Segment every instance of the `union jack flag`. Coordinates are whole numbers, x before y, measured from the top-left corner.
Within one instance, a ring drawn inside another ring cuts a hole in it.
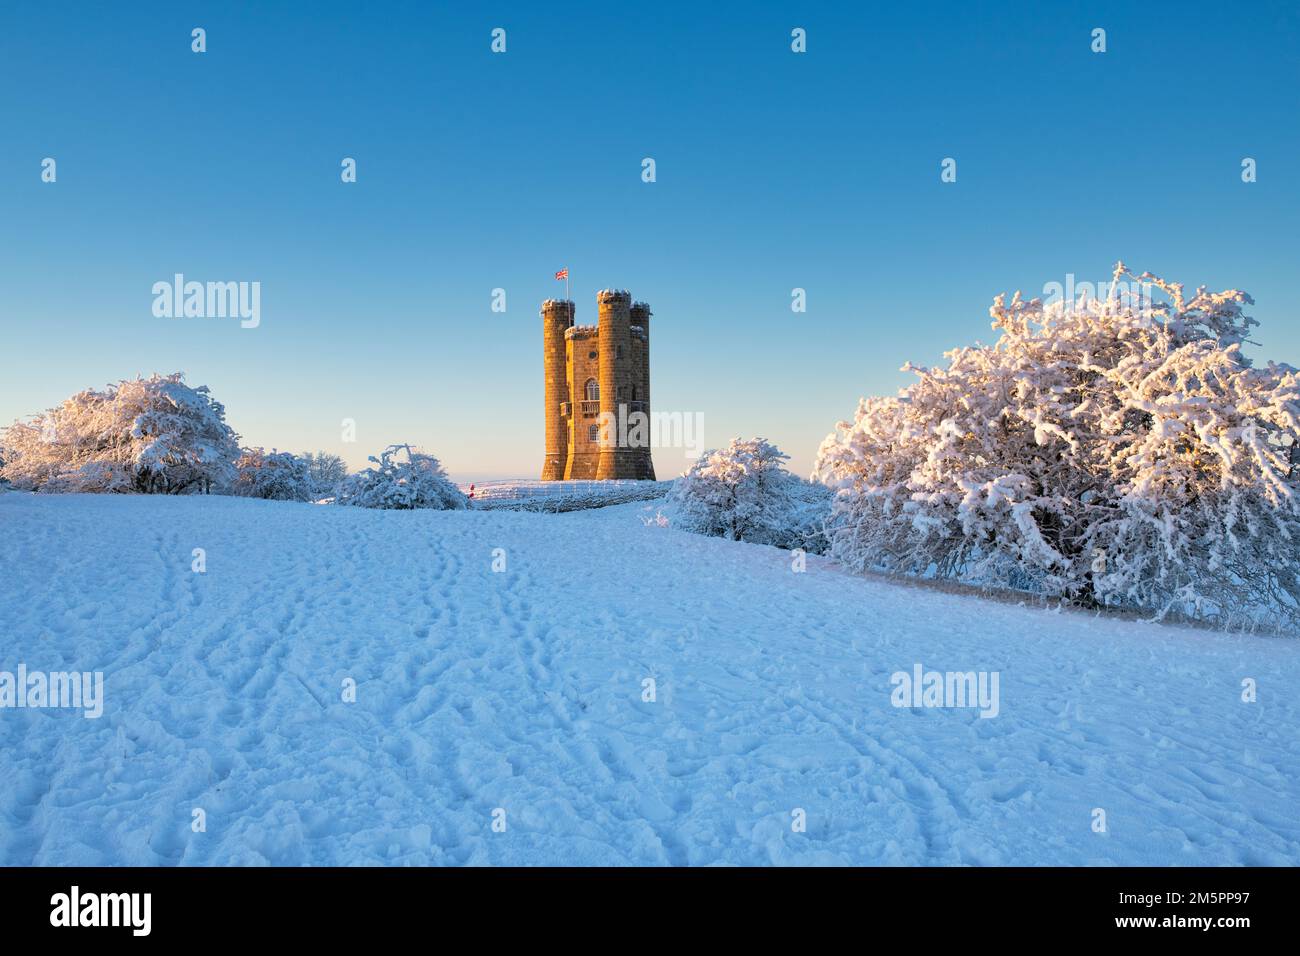
[[[558,280],[566,279],[569,277],[569,273],[567,267],[555,273],[555,279]]]

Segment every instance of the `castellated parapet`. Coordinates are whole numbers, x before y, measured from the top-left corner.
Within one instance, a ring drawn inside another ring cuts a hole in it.
[[[598,479],[655,479],[649,444],[649,306],[643,302],[633,303],[627,290],[604,290],[597,294],[598,326],[574,325],[575,304],[569,300],[548,300],[542,304],[544,351],[546,452],[541,477],[545,480]],[[637,412],[644,415],[642,428],[637,428]]]

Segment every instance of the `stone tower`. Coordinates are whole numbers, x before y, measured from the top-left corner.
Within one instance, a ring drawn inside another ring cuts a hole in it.
[[[544,348],[546,453],[541,477],[545,480],[578,479],[655,479],[649,443],[649,305],[640,302],[633,304],[626,290],[604,290],[597,295],[598,326],[575,326],[573,304],[570,300],[547,300],[542,307]]]
[[[545,480],[559,480],[564,478],[569,446],[569,424],[562,412],[562,405],[568,401],[566,346],[566,333],[574,322],[574,303],[569,300],[547,300],[542,304],[545,407],[545,456],[541,477]]]

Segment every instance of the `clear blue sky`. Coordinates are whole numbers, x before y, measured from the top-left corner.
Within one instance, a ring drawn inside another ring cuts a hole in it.
[[[595,291],[624,286],[653,305],[652,374],[656,409],[702,413],[709,445],[756,434],[776,441],[806,473],[820,439],[867,394],[890,393],[906,382],[902,362],[935,363],[946,348],[991,338],[986,309],[993,294],[1065,279],[1105,280],[1115,258],[1193,285],[1245,288],[1257,298],[1259,356],[1300,363],[1296,260],[1300,238],[1300,16],[1294,3],[656,4],[207,3],[3,4],[0,26],[0,423],[33,413],[82,388],[145,372],[184,370],[191,384],[209,384],[246,444],[341,452],[355,467],[389,441],[421,443],[458,476],[535,476],[543,456],[540,301],[562,289],[551,275],[568,265],[580,322],[595,322]],[[150,286],[178,271],[192,279],[261,281],[262,326],[247,331],[231,320],[154,318]],[[681,470],[680,454],[658,451],[661,478]],[[340,183],[342,157],[357,158],[359,183]],[[807,29],[808,53],[790,52],[791,28]],[[939,182],[942,158],[958,160],[958,182]],[[40,161],[57,158],[58,183],[40,182]],[[190,30],[205,27],[209,52],[191,53]],[[790,312],[791,288],[807,289],[808,312]],[[507,54],[489,51],[492,28],[507,29]],[[1241,183],[1240,161],[1257,159],[1258,183]],[[357,419],[357,444],[341,443],[342,418]],[[1090,52],[1092,28],[1107,29],[1107,53]],[[656,159],[658,182],[641,182],[641,159]],[[507,313],[489,310],[495,287],[507,290]]]

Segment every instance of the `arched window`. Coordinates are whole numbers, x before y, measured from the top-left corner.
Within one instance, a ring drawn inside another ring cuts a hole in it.
[[[585,397],[587,401],[599,401],[599,384],[596,379],[592,378],[587,380],[585,387]]]
[[[594,443],[599,441],[599,425],[590,425],[588,431],[588,441]]]

